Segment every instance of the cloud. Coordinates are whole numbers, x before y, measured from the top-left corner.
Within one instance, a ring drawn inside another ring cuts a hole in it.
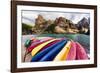
[[[90,17],[90,14],[86,13],[82,13],[72,12],[57,12],[53,11],[55,12],[41,11],[22,11],[22,17],[26,17],[26,18],[30,19],[30,20],[26,20],[26,21],[22,19],[22,22],[25,22],[33,24],[35,23],[35,20],[39,14],[43,16],[46,20],[50,20],[48,19],[54,20],[59,17],[64,17],[68,19],[72,20],[72,22],[76,24],[76,23],[82,19],[83,17],[88,18]],[[32,20],[34,21],[29,21]]]

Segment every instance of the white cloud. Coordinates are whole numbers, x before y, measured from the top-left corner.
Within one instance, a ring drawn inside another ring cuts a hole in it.
[[[24,17],[28,17],[26,18],[31,19],[29,20],[23,20],[22,18],[22,22],[31,23],[29,24],[34,24],[35,22],[35,20],[39,14],[43,16],[44,18],[48,20],[49,19],[54,20],[58,17],[64,17],[68,19],[72,20],[73,23],[77,23],[79,21],[84,17],[88,18],[90,15],[87,13],[81,13],[73,12],[75,13],[69,12],[54,12],[40,11],[22,11],[22,16]],[[32,22],[33,21],[29,21],[32,20],[34,21]]]

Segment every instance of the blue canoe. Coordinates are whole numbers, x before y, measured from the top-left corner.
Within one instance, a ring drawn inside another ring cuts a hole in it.
[[[63,41],[51,50],[44,56],[39,60],[40,62],[45,61],[52,61],[55,57],[61,50],[67,42],[68,41],[64,40]]]

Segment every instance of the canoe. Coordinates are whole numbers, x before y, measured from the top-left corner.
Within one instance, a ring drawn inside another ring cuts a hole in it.
[[[51,40],[53,39],[46,39],[48,40],[37,41],[36,43],[34,42],[31,44],[32,45],[27,48],[28,53],[29,53],[36,47],[41,44],[46,42],[50,40]]]
[[[69,52],[71,45],[71,41],[67,41],[69,42],[67,43],[66,44],[64,47],[58,54],[54,59],[54,61],[62,61],[66,60],[66,58]]]
[[[47,48],[60,41],[62,40],[58,39],[54,41],[49,43],[49,44],[46,45],[42,48],[41,48],[39,52],[42,51]]]
[[[71,47],[68,54],[66,58],[66,60],[75,60],[76,58],[76,43],[73,41],[71,41]]]
[[[53,44],[49,47],[48,47],[41,51],[33,57],[32,58],[31,62],[39,61],[40,59],[50,51],[55,47],[63,42],[61,41],[63,40],[58,40],[51,43]]]
[[[42,48],[46,45],[50,43],[51,42],[55,41],[57,39],[54,39],[50,40],[39,45],[32,50],[31,55],[33,56],[38,53],[38,51],[42,50],[40,49]]]
[[[61,44],[59,44],[50,51],[42,58],[41,57],[40,61],[52,61],[55,57],[61,50],[67,42],[67,40],[63,40]]]
[[[31,40],[29,39],[27,39],[24,45],[25,45],[26,48],[30,46],[31,44]]]
[[[77,42],[76,43],[76,59],[79,60],[84,60],[88,59],[88,57],[84,48]]]

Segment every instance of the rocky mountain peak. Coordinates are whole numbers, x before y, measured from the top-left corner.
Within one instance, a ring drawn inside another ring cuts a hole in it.
[[[36,26],[37,25],[40,25],[44,23],[45,21],[44,17],[42,15],[38,15],[38,16],[35,21]]]
[[[78,27],[90,28],[89,27],[89,23],[88,19],[84,17],[84,18],[79,21],[77,25],[78,25]]]

